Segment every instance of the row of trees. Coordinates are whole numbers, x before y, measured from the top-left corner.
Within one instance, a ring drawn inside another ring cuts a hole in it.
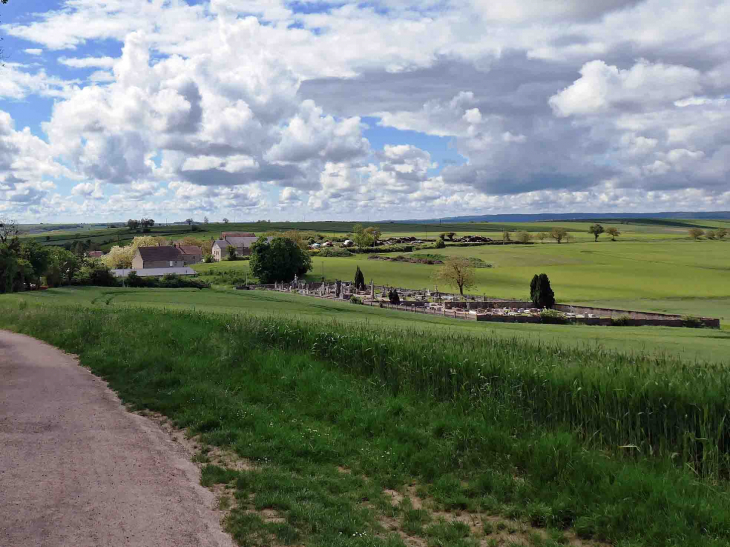
[[[147,233],[155,224],[154,219],[149,218],[142,218],[141,220],[133,219],[128,219],[126,225],[130,231],[137,231],[141,228]]]
[[[107,268],[97,261],[88,259],[60,246],[43,246],[31,239],[21,241],[19,237],[20,233],[15,221],[0,221],[0,293],[21,291],[40,286],[44,276],[49,287],[73,284],[94,284],[107,285],[114,284],[114,280]]]
[[[698,240],[704,237],[711,240],[721,240],[725,238],[728,234],[728,230],[724,228],[720,228],[716,230],[710,230],[706,231],[700,228],[692,228],[687,231],[689,235],[693,240]]]

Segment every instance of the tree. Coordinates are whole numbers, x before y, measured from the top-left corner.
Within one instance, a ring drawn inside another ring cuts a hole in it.
[[[593,235],[594,235],[594,241],[597,242],[598,237],[605,231],[603,226],[599,224],[594,224],[589,227],[588,232],[589,233]]]
[[[538,232],[535,237],[542,243],[544,243],[544,240],[550,237],[548,233],[544,232]]]
[[[447,232],[446,235],[450,241],[454,241],[453,240],[456,234],[454,233],[456,232]]]
[[[127,227],[128,227],[130,231],[136,231],[139,227],[140,224],[139,220],[131,219],[130,218],[127,222]]]
[[[503,231],[502,237],[503,239],[503,243],[510,242],[511,240],[511,236],[509,231]]]
[[[312,268],[311,256],[290,239],[283,237],[275,237],[269,242],[266,237],[261,236],[253,245],[249,265],[251,273],[258,278],[261,283],[267,284],[280,281],[289,282],[293,280],[295,275],[302,276]]]
[[[192,226],[193,222],[194,222],[193,218],[189,218],[184,221],[190,226]]]
[[[236,249],[234,245],[230,245],[228,246],[227,247],[227,252],[228,260],[235,261],[237,257],[236,253]]]
[[[453,257],[446,260],[436,273],[436,280],[452,286],[457,286],[461,295],[463,296],[464,290],[475,286],[475,279],[474,268],[469,260],[464,258]]]
[[[359,249],[370,247],[374,244],[374,238],[372,234],[364,229],[362,225],[358,224],[353,226],[353,234],[352,239]]]
[[[440,237],[436,240],[435,247],[437,249],[441,249],[446,247],[444,240],[442,237]]]
[[[400,298],[397,289],[393,288],[389,290],[388,294],[389,302],[394,305],[399,305],[400,303]]]
[[[15,220],[7,220],[0,217],[0,243],[4,244],[8,243],[13,240],[17,240],[18,236],[20,235],[20,231],[17,224]]]
[[[728,231],[728,230],[724,228],[720,228],[715,232],[716,234],[717,239],[722,240],[727,235]]]
[[[620,231],[616,228],[614,227],[610,227],[605,231],[611,236],[611,240],[613,241],[617,240],[615,238],[621,235]]]
[[[23,243],[20,250],[20,258],[28,262],[31,269],[29,272],[30,274],[27,279],[27,283],[34,282],[40,287],[41,276],[45,275],[49,265],[50,260],[49,251],[50,249],[41,245],[35,241],[31,240]]]
[[[229,223],[229,219],[225,217],[222,220],[224,224],[228,224]]]
[[[203,222],[205,225],[209,224],[209,220],[207,216],[204,216]]]
[[[282,237],[286,237],[294,242],[303,250],[307,250],[309,245],[308,241],[299,230],[288,230],[282,234]]]
[[[708,230],[705,235],[706,235],[707,239],[714,240],[717,238],[717,234],[716,231],[712,230]]]
[[[549,278],[545,273],[534,276],[530,284],[530,293],[531,299],[535,306],[539,308],[552,308],[555,303],[554,293],[551,288]]]
[[[693,239],[695,240],[699,240],[705,234],[704,230],[703,230],[699,228],[690,228],[688,231],[689,236]]]
[[[524,244],[529,243],[532,238],[531,234],[525,231],[521,231],[516,234],[516,240],[519,242]]]
[[[73,277],[80,267],[83,261],[73,253],[60,247],[54,247],[50,249],[49,258],[49,263],[46,272],[46,279],[49,286],[54,287],[59,286],[64,283],[70,284]]]
[[[562,240],[566,237],[568,233],[566,229],[561,227],[554,227],[550,233],[550,237],[556,240],[559,245]]]
[[[127,269],[132,267],[132,260],[136,250],[130,245],[128,246],[113,246],[108,253],[102,257],[101,261],[107,268],[116,269]]]
[[[154,227],[155,223],[154,219],[149,218],[142,218],[140,222],[141,226],[144,228],[149,228]]]
[[[356,291],[362,291],[366,290],[364,275],[358,265],[356,269],[354,281]]]
[[[376,246],[381,236],[381,232],[377,227],[373,226],[372,226],[365,229],[365,232],[371,236],[372,240],[371,246]]]

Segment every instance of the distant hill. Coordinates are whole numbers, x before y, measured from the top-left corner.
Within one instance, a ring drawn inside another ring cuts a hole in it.
[[[444,222],[453,223],[476,222],[530,222],[553,221],[574,221],[606,220],[653,219],[700,220],[730,220],[730,211],[717,211],[715,212],[668,212],[646,213],[554,213],[528,214],[506,214],[445,217],[440,219],[416,219],[392,221],[398,223],[434,223]]]

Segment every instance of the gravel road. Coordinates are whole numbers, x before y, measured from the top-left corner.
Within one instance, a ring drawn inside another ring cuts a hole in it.
[[[26,336],[0,331],[0,547],[60,546],[231,547],[233,543],[220,527],[221,514],[214,510],[214,494],[199,485],[199,471],[183,448],[150,419],[127,412],[107,385],[78,364],[77,360],[53,347]]]

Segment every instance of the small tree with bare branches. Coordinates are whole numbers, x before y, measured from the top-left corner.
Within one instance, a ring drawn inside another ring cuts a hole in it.
[[[457,286],[461,295],[463,296],[464,290],[476,286],[474,268],[469,260],[464,258],[454,257],[446,260],[435,274],[436,281],[444,283],[453,286]]]

